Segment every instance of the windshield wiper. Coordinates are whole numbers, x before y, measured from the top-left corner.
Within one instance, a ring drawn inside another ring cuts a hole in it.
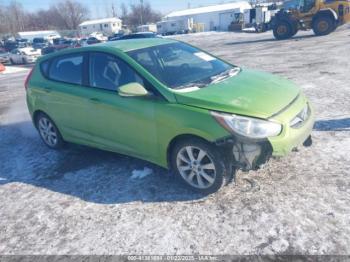
[[[241,70],[242,69],[238,67],[234,67],[221,73],[217,75],[213,76],[210,78],[211,80],[210,84],[214,84],[224,80],[230,77],[237,75]]]
[[[180,86],[174,87],[173,89],[177,90],[195,88],[202,88],[210,84],[217,83],[227,78],[237,75],[241,70],[241,68],[237,67],[233,67],[235,68],[231,68],[217,75],[207,78],[206,78],[203,80],[191,82]]]

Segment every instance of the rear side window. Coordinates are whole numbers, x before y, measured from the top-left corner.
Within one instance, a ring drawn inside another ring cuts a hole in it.
[[[46,77],[48,77],[49,63],[49,61],[47,60],[45,61],[43,61],[40,65],[41,70],[42,74]]]
[[[74,55],[54,58],[51,63],[48,76],[50,79],[62,82],[81,85],[82,83],[83,60],[83,56],[84,55],[80,54],[78,55]]]
[[[89,68],[90,76],[90,86],[97,88],[110,90],[115,91],[121,86],[129,83],[136,82],[141,83],[139,84],[144,85],[144,81],[128,64],[114,56],[104,53],[90,53],[90,64]]]

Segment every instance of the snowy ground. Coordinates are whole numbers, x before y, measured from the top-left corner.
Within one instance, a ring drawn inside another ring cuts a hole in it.
[[[128,157],[74,145],[60,152],[48,150],[40,140],[29,119],[25,105],[23,82],[27,72],[19,72],[0,76],[0,254],[9,254],[223,254],[350,254],[350,54],[349,49],[350,29],[343,28],[330,36],[314,37],[309,33],[300,34],[292,40],[277,42],[273,40],[270,32],[261,34],[217,33],[180,36],[176,38],[198,46],[241,66],[260,69],[284,76],[298,83],[310,99],[317,111],[317,122],[313,133],[314,145],[309,149],[302,148],[285,158],[272,160],[264,169],[257,172],[237,173],[237,185],[231,184],[212,196],[204,198],[188,191],[174,181],[167,172],[148,163]]]

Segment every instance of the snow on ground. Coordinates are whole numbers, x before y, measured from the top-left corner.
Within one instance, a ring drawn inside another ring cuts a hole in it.
[[[26,109],[23,84],[26,73],[22,72],[0,76],[0,254],[193,254],[350,254],[350,115],[349,76],[350,60],[349,45],[350,29],[344,27],[327,37],[314,37],[309,33],[301,33],[291,40],[278,42],[273,40],[271,32],[260,34],[226,33],[211,33],[177,36],[175,37],[198,46],[238,65],[259,69],[286,77],[296,82],[308,96],[316,109],[317,121],[313,132],[314,144],[311,148],[302,148],[282,159],[274,159],[258,172],[237,173],[236,184],[229,185],[214,195],[203,197],[188,190],[174,180],[167,171],[143,161],[120,155],[70,144],[62,151],[53,151],[44,146],[32,125]]]
[[[133,170],[132,172],[132,176],[129,178],[134,179],[142,179],[152,174],[153,172],[153,170],[149,168],[145,167],[143,170]]]

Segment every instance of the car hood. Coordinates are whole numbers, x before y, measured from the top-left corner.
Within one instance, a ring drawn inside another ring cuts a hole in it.
[[[298,95],[300,91],[296,85],[289,81],[278,76],[253,70],[248,70],[244,69],[237,75],[215,84],[210,85],[196,90],[175,90],[174,92],[178,103],[207,109],[217,111],[243,115],[247,115],[262,118],[267,118],[277,113],[289,105]]]

